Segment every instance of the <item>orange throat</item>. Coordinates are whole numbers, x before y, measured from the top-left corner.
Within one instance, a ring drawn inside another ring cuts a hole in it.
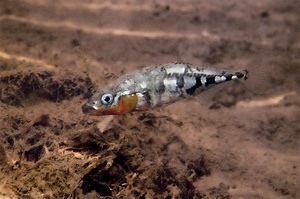
[[[120,115],[128,113],[135,110],[137,106],[138,102],[138,97],[136,94],[121,96],[117,106],[103,107],[100,108],[93,113],[93,115],[101,116],[102,115]]]

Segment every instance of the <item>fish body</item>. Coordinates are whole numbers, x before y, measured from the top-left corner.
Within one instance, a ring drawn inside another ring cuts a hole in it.
[[[201,67],[186,63],[171,63],[167,64],[147,67],[141,70],[137,70],[124,75],[119,78],[114,82],[104,88],[97,91],[82,107],[83,113],[93,115],[120,115],[135,111],[142,111],[155,108],[166,104],[170,104],[181,99],[190,97],[198,94],[217,84],[236,79],[247,79],[248,75],[247,70],[237,71],[223,70]]]

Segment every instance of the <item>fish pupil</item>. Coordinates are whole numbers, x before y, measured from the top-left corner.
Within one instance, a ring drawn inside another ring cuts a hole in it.
[[[111,100],[109,96],[106,96],[104,99],[104,101],[109,102]]]

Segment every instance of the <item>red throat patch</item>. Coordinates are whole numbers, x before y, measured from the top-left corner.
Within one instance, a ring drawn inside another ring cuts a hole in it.
[[[129,95],[121,96],[119,99],[118,105],[116,106],[105,107],[101,107],[92,114],[93,115],[99,116],[106,115],[120,115],[128,113],[134,110],[137,106],[138,100],[138,96],[134,94],[133,95]]]

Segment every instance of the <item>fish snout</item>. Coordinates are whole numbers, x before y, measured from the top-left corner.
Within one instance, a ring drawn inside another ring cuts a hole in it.
[[[90,106],[86,103],[87,104],[82,105],[82,112],[85,114],[89,114],[95,111],[95,109],[94,108]]]

